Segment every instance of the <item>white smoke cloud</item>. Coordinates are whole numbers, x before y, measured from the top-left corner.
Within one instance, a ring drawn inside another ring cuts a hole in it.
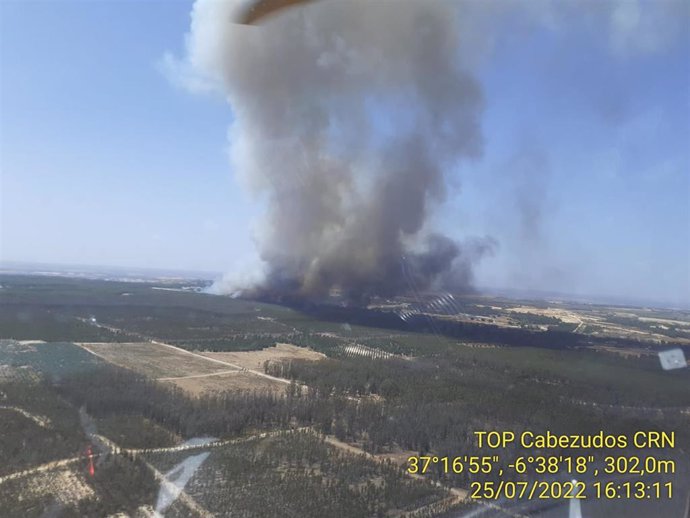
[[[482,90],[472,70],[490,53],[496,33],[507,19],[524,27],[542,26],[552,30],[566,30],[570,16],[581,16],[591,24],[608,27],[612,50],[617,53],[652,52],[663,47],[666,36],[659,27],[683,2],[666,2],[658,9],[630,0],[597,4],[577,2],[455,2],[419,0],[374,1],[364,0],[321,1],[286,10],[255,27],[232,23],[245,1],[196,0],[182,61],[167,53],[160,66],[174,82],[195,92],[220,91],[226,96],[235,118],[230,130],[231,158],[235,171],[245,184],[267,203],[267,212],[257,237],[258,251],[266,266],[262,284],[279,291],[305,295],[322,294],[335,286],[355,297],[406,291],[411,278],[423,290],[445,282],[460,290],[471,285],[473,263],[494,248],[493,240],[474,238],[464,245],[433,233],[427,217],[444,200],[446,182],[460,161],[482,157],[483,141],[480,125],[484,102]],[[235,281],[216,287],[228,291]]]
[[[242,3],[198,0],[193,9],[191,30],[186,43],[187,59],[179,62],[166,55],[163,67],[193,91],[222,89],[235,115],[230,134],[232,163],[241,179],[267,201],[268,211],[257,240],[261,257],[267,264],[267,282],[272,288],[304,294],[321,294],[336,286],[357,296],[374,293],[392,293],[407,289],[400,262],[407,253],[416,269],[412,274],[423,289],[460,268],[458,279],[470,280],[469,261],[454,259],[473,256],[481,247],[473,246],[471,255],[424,227],[431,207],[445,198],[445,176],[460,159],[480,156],[483,142],[478,124],[484,101],[479,86],[463,65],[462,40],[456,11],[447,2],[430,3],[420,0],[391,3],[361,1],[316,3],[304,9],[287,10],[258,28],[230,23]]]

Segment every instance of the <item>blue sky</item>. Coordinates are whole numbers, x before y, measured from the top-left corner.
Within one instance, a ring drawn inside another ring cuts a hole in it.
[[[188,24],[190,2],[2,2],[2,259],[15,260],[212,270],[222,272],[232,257],[251,246],[246,221],[252,209],[232,178],[226,154],[229,112],[222,99],[194,97],[171,86],[156,67],[165,49],[180,45]]]
[[[181,54],[192,2],[2,1],[1,6],[1,250],[1,260],[202,270],[225,272],[239,268],[253,257],[252,226],[261,210],[236,181],[228,159],[228,127],[233,118],[231,108],[217,95],[193,95],[171,84],[159,68],[164,53]],[[632,298],[690,306],[690,32],[687,16],[679,33],[654,52],[614,52],[605,33],[583,23],[571,22],[566,29],[502,30],[476,72],[484,90],[486,108],[482,120],[485,145],[483,157],[460,166],[459,181],[450,182],[448,201],[433,215],[437,225],[456,237],[491,235],[499,242],[496,252],[477,267],[477,285]]]

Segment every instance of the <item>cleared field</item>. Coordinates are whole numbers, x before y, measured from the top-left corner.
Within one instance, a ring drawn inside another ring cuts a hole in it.
[[[282,344],[259,351],[223,353],[210,353],[190,352],[157,342],[145,343],[83,343],[79,345],[93,354],[109,362],[156,379],[163,383],[172,384],[195,396],[199,396],[205,393],[218,392],[229,390],[267,390],[282,394],[289,381],[264,374],[263,364],[267,361],[281,361],[295,359],[321,360],[326,356],[308,349],[287,344]]]
[[[247,371],[238,371],[229,373],[208,375],[201,377],[188,377],[162,381],[165,383],[173,384],[194,396],[216,392],[220,392],[230,390],[248,390],[271,391],[277,393],[284,393],[287,383],[272,380]]]
[[[638,317],[639,321],[648,322],[676,325],[683,326],[690,326],[690,322],[686,321],[670,319],[660,318],[642,317]]]
[[[210,374],[229,370],[231,367],[205,360],[199,356],[189,354],[161,344],[146,342],[142,343],[84,343],[78,344],[95,355],[114,364],[154,378],[161,378],[182,377],[192,375]]]
[[[325,359],[327,355],[302,347],[298,347],[291,344],[280,343],[275,346],[256,351],[240,352],[207,352],[201,353],[205,356],[234,364],[246,369],[252,369],[262,371],[265,361],[276,361],[280,362],[298,359],[303,360],[318,360]]]
[[[295,360],[311,360],[316,361],[325,359],[326,355],[304,347],[300,347],[290,344],[281,343],[258,351],[236,352],[212,352],[194,353],[208,357],[208,361],[219,362],[219,366],[226,366],[227,370],[206,375],[194,375],[172,379],[161,380],[175,385],[196,396],[206,393],[217,392],[228,390],[251,390],[270,391],[280,394],[284,393],[288,380],[264,374],[264,366],[266,362],[273,362],[280,363]]]
[[[528,306],[521,306],[513,308],[508,308],[507,312],[531,314],[548,317],[557,318],[564,322],[580,324],[583,320],[578,315],[573,312],[558,308],[540,308]]]

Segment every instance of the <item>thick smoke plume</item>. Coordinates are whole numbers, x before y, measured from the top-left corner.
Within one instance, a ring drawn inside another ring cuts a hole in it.
[[[437,288],[465,290],[471,286],[473,265],[495,246],[491,239],[472,239],[460,244],[434,231],[429,217],[445,197],[445,185],[459,162],[482,155],[481,117],[484,100],[479,84],[471,72],[490,55],[495,41],[509,39],[511,44],[521,44],[523,35],[534,29],[558,33],[574,29],[607,46],[612,54],[623,60],[664,51],[687,27],[688,5],[683,0],[586,2],[575,0],[536,0],[531,2],[431,0],[320,0],[284,10],[251,27],[234,23],[246,7],[241,0],[196,0],[184,61],[166,55],[162,64],[172,79],[195,91],[220,91],[229,101],[234,117],[230,134],[233,168],[266,206],[266,214],[255,240],[265,268],[261,278],[217,285],[220,291],[231,292],[250,287],[290,296],[320,296],[337,287],[352,299]],[[540,228],[541,205],[531,201],[547,187],[530,177],[522,179],[517,175],[517,206],[526,231]],[[497,211],[509,211],[513,203],[506,203]]]
[[[484,100],[478,83],[465,69],[457,10],[440,1],[326,1],[284,11],[259,26],[244,26],[231,23],[241,2],[199,0],[195,5],[188,43],[189,61],[225,93],[235,115],[230,134],[232,159],[237,172],[267,202],[267,214],[257,238],[260,255],[267,265],[266,277],[259,288],[292,295],[319,296],[336,287],[352,300],[444,286],[457,290],[470,289],[472,264],[493,247],[490,239],[475,239],[461,244],[433,231],[427,223],[431,210],[444,199],[446,178],[462,159],[478,157],[483,149],[479,123]]]

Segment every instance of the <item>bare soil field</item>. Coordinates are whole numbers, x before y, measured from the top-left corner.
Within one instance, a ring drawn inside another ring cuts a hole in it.
[[[284,393],[287,383],[284,383],[259,376],[251,372],[238,370],[234,372],[228,372],[221,374],[213,374],[200,377],[186,377],[173,379],[163,380],[163,382],[173,384],[189,393],[190,395],[197,396],[207,393],[237,390],[247,390],[270,391],[280,394]]]
[[[83,343],[77,344],[90,352],[103,359],[114,364],[154,378],[182,377],[191,375],[210,374],[229,370],[233,368],[210,361],[205,361],[202,357],[156,343],[142,342],[144,343]]]
[[[237,365],[246,369],[257,370],[263,372],[264,368],[264,362],[269,361],[282,361],[299,359],[304,360],[319,360],[327,358],[324,354],[303,347],[299,347],[289,344],[280,343],[275,346],[256,351],[240,352],[208,352],[200,353],[206,356]]]
[[[205,353],[185,351],[165,344],[154,342],[141,343],[83,343],[79,345],[99,357],[109,362],[156,379],[161,382],[178,386],[195,397],[205,393],[232,390],[266,390],[283,394],[288,381],[264,374],[264,362],[297,359],[319,360],[325,358],[323,354],[304,348],[288,344],[283,344],[257,351],[241,352]]]
[[[171,383],[196,396],[206,393],[230,390],[266,390],[280,394],[284,393],[288,381],[264,374],[264,362],[269,361],[287,361],[296,359],[313,360],[320,360],[326,358],[324,354],[308,349],[288,344],[276,344],[278,345],[257,351],[237,352],[203,352],[193,353],[201,357],[207,357],[210,364],[219,366],[221,371],[205,374],[195,374],[179,377],[158,378],[162,382]]]

